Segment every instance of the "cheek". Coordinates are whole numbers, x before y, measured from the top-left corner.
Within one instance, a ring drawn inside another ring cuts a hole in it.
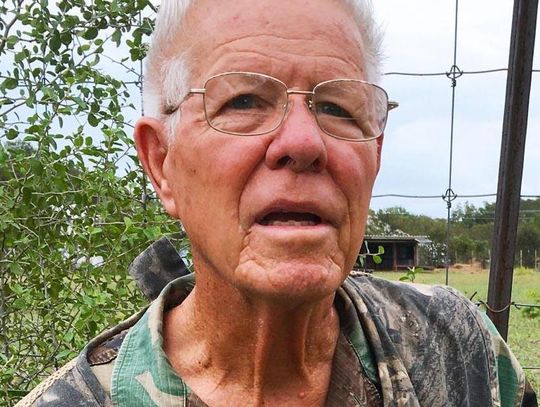
[[[183,203],[189,203],[184,210],[185,214],[189,216],[189,210],[199,205],[212,205],[207,210],[225,209],[227,205],[237,201],[243,187],[257,163],[264,155],[260,146],[261,142],[251,138],[244,138],[221,134],[210,129],[192,136],[182,137],[182,133],[178,137],[182,140],[172,147],[171,173],[175,188],[179,192],[177,198]],[[213,205],[220,202],[221,205]],[[189,201],[187,197],[192,197]]]
[[[366,224],[373,185],[377,174],[378,160],[377,144],[369,142],[361,144],[352,145],[340,154],[329,155],[329,165],[335,169],[335,173],[334,178],[342,191],[347,201],[348,209],[348,226],[342,230],[341,240],[341,244],[349,253],[349,258],[355,260],[357,252],[362,242]]]
[[[366,211],[371,197],[372,188],[378,171],[378,148],[376,142],[367,142],[350,145],[341,154],[329,155],[331,161],[329,164],[336,169],[335,173],[336,181],[340,186],[348,200],[350,211],[354,212],[361,209]]]
[[[264,146],[261,140],[224,135],[210,131],[206,131],[194,137],[185,137],[170,149],[172,153],[168,172],[173,184],[174,196],[180,218],[191,240],[207,258],[222,259],[221,267],[232,264],[237,260],[241,246],[242,236],[239,230],[239,203],[246,184],[264,155]]]

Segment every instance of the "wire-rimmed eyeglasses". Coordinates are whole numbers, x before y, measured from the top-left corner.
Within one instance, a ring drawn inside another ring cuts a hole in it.
[[[377,85],[365,81],[353,79],[334,79],[319,83],[310,91],[289,89],[285,83],[273,77],[264,74],[248,72],[227,72],[210,77],[201,89],[191,89],[180,105],[192,94],[203,94],[205,116],[209,126],[220,132],[238,136],[253,136],[265,134],[274,131],[284,122],[289,106],[289,95],[293,94],[306,95],[306,105],[314,115],[321,130],[332,137],[350,141],[366,141],[374,139],[382,135],[386,124],[388,111],[399,106],[396,102],[389,101],[386,91]]]

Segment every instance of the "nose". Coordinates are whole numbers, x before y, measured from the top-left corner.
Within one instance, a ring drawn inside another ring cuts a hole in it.
[[[305,171],[320,172],[326,167],[327,161],[327,149],[322,136],[322,132],[319,127],[314,116],[310,111],[306,103],[303,103],[303,96],[298,96],[294,98],[290,96],[288,111],[281,126],[276,131],[276,133],[267,149],[265,160],[270,169],[290,168],[293,172],[301,172]]]

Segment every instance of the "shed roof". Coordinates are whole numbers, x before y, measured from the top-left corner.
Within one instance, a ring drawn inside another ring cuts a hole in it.
[[[428,244],[432,241],[426,236],[397,235],[365,235],[364,239],[365,241],[380,242],[415,242],[419,244]]]

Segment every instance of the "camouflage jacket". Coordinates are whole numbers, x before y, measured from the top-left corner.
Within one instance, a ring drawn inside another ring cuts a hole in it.
[[[327,406],[375,406],[394,407],[417,406],[442,407],[537,406],[534,392],[525,390],[526,384],[521,368],[504,342],[475,306],[457,292],[447,287],[432,287],[390,282],[354,272],[337,291],[335,305],[340,317],[341,332],[334,358],[331,382],[327,402]],[[194,279],[187,271],[173,246],[166,239],[157,242],[137,258],[130,270],[147,297],[156,299],[149,308],[92,340],[78,357],[47,379],[16,406],[167,406],[180,405],[191,406],[206,406],[171,369],[161,348],[159,327],[165,310],[181,302],[193,287]]]

